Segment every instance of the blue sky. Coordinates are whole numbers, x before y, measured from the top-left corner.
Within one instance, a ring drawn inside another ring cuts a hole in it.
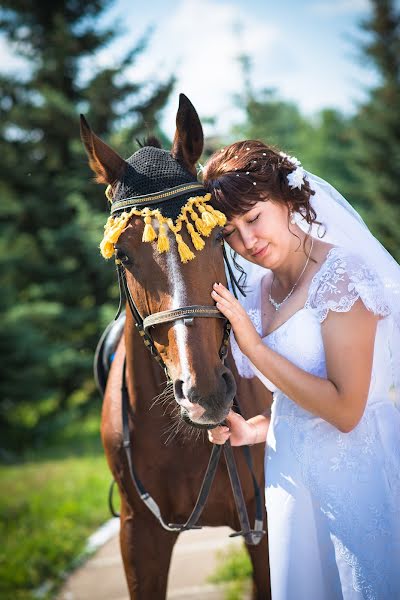
[[[253,67],[252,82],[254,89],[274,87],[282,98],[295,101],[304,113],[313,114],[325,106],[335,107],[348,113],[353,111],[364,96],[364,90],[376,80],[372,68],[361,65],[354,37],[360,37],[358,23],[369,14],[369,0],[250,0],[246,2],[235,0],[152,0],[147,3],[118,0],[108,15],[109,20],[119,16],[122,30],[126,31],[120,41],[103,55],[101,60],[110,61],[118,60],[118,52],[142,34],[149,25],[154,25],[155,29],[149,48],[130,73],[131,77],[139,80],[175,73],[178,79],[175,91],[164,114],[164,128],[172,136],[178,95],[181,91],[188,95],[202,117],[217,116],[216,125],[208,129],[207,133],[225,133],[229,125],[242,117],[233,103],[233,95],[242,90],[237,56],[243,53],[250,55]]]
[[[234,104],[233,95],[241,92],[241,78],[237,57],[244,53],[250,56],[252,63],[252,84],[254,89],[275,88],[280,97],[296,102],[305,114],[310,115],[325,107],[334,107],[351,114],[364,96],[365,90],[377,80],[371,67],[361,64],[355,39],[360,37],[359,22],[370,13],[369,0],[170,0],[116,0],[102,19],[109,25],[116,21],[120,36],[119,40],[90,61],[90,68],[102,65],[115,65],[124,52],[140,38],[149,26],[154,26],[154,32],[147,50],[127,74],[133,81],[159,80],[174,72],[177,78],[177,84],[163,116],[163,128],[172,137],[179,92],[184,92],[191,100],[202,117],[217,116],[215,126],[205,126],[206,134],[224,133],[242,116]],[[12,69],[15,65],[4,42],[0,38],[0,54],[3,64]]]

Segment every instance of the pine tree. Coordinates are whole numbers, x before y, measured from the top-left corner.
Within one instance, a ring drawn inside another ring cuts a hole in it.
[[[79,137],[78,112],[85,112],[98,132],[106,138],[114,135],[132,151],[134,137],[146,134],[149,127],[156,127],[159,113],[172,89],[173,79],[154,85],[132,83],[123,78],[124,71],[145,50],[149,37],[147,33],[125,56],[118,67],[100,69],[93,73],[82,65],[113,40],[114,34],[111,29],[100,30],[97,25],[98,17],[110,3],[106,0],[59,0],[27,3],[23,0],[0,0],[0,25],[13,49],[27,60],[28,70],[23,80],[9,75],[0,75],[0,152],[1,226],[0,252],[3,325],[0,336],[2,390],[0,396],[0,433],[3,443],[30,441],[88,407],[96,396],[91,369],[94,348],[102,328],[112,315],[116,294],[113,269],[100,258],[98,247],[106,215],[107,201],[99,202],[99,189],[93,185]]]
[[[371,0],[372,10],[371,16],[362,24],[362,29],[367,35],[367,40],[362,44],[363,60],[374,67],[379,79],[378,83],[370,92],[368,101],[361,107],[355,124],[358,132],[358,142],[356,158],[357,174],[362,184],[361,192],[368,201],[369,223],[388,250],[400,260],[400,236],[398,226],[400,219],[400,186],[399,182],[400,154],[400,16],[393,0]]]

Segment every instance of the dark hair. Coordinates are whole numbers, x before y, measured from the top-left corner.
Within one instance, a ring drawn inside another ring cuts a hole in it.
[[[296,168],[288,157],[280,153],[279,149],[256,140],[246,140],[234,143],[214,153],[207,162],[203,171],[203,182],[205,187],[212,195],[211,204],[226,215],[227,219],[244,214],[258,202],[264,200],[272,200],[288,206],[292,211],[300,213],[309,225],[309,232],[313,223],[321,224],[316,218],[316,213],[310,203],[310,197],[315,193],[306,178],[300,189],[290,187],[287,177]],[[246,278],[244,271],[235,261],[235,251],[232,255],[234,264],[241,274],[239,280],[240,284]],[[289,211],[288,213],[288,228],[289,226]],[[308,236],[304,240],[304,245]]]
[[[203,170],[203,183],[212,196],[212,204],[226,215],[228,220],[234,216],[242,215],[249,210],[259,201],[269,199],[288,205],[292,210],[300,213],[310,225],[316,221],[316,214],[310,203],[310,198],[314,193],[306,178],[300,189],[296,188],[290,188],[287,176],[293,171],[295,167],[286,156],[281,155],[278,149],[255,140],[247,140],[234,143],[212,155]]]

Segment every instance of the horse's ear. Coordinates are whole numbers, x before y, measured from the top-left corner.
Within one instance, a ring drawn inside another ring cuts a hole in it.
[[[82,141],[89,158],[89,165],[94,172],[98,183],[112,184],[120,179],[126,167],[126,162],[113,150],[95,134],[94,134],[84,116],[80,114],[80,133]]]
[[[191,102],[182,92],[179,96],[179,105],[176,120],[176,131],[171,152],[172,156],[177,160],[183,163],[188,170],[196,174],[196,164],[202,153],[204,143],[203,130],[197,113]]]

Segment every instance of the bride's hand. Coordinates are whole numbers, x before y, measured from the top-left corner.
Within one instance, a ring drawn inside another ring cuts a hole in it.
[[[261,339],[247,313],[236,298],[226,287],[219,283],[214,283],[211,295],[215,302],[217,307],[230,322],[237,342],[241,351],[250,358],[249,354],[253,351],[256,346],[260,343]]]
[[[228,425],[226,426],[219,426],[211,430],[208,430],[208,437],[211,442],[217,444],[224,444],[229,439],[232,446],[239,446],[247,444],[253,444],[256,438],[257,432],[255,425],[247,421],[240,415],[231,410],[226,418]]]

